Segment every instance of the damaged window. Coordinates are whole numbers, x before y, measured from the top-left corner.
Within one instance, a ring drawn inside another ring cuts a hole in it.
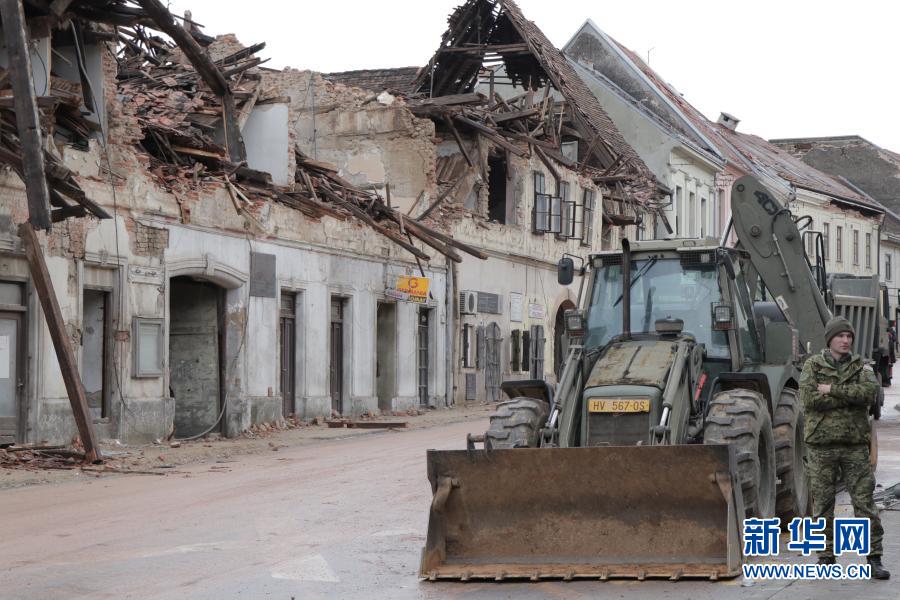
[[[533,175],[534,195],[533,220],[533,233],[543,233],[549,230],[550,212],[550,196],[545,193],[545,178],[543,174],[535,172]]]
[[[582,236],[581,241],[583,245],[590,245],[593,233],[593,226],[595,207],[595,195],[594,191],[585,189],[583,194],[582,215]]]
[[[490,221],[494,221],[501,224],[506,224],[507,220],[507,193],[508,165],[505,156],[492,154],[488,157],[489,174],[488,217]]]
[[[566,239],[575,237],[576,207],[575,201],[570,199],[569,186],[569,182],[560,182],[559,186],[560,206],[560,225],[558,237]]]

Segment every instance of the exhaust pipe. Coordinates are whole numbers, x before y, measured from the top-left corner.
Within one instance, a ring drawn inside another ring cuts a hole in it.
[[[622,297],[623,309],[622,322],[623,334],[626,338],[630,338],[631,329],[630,322],[631,311],[630,311],[631,267],[631,252],[629,239],[625,238],[621,242],[623,254],[622,257],[623,264],[622,268],[623,278],[623,286]]]

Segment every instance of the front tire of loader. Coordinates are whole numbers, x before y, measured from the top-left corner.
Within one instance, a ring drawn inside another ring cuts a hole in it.
[[[546,402],[533,398],[520,397],[499,403],[497,411],[490,415],[490,425],[485,435],[493,448],[501,449],[537,447],[539,442],[540,430],[543,426],[549,414],[549,407]]]
[[[775,446],[776,473],[780,481],[776,488],[776,516],[780,517],[782,524],[786,524],[796,517],[803,517],[810,514],[810,504],[809,483],[804,460],[804,427],[802,410],[797,393],[794,389],[784,389],[775,411],[773,431]]]
[[[746,517],[769,518],[774,516],[776,507],[776,480],[775,447],[772,425],[765,398],[759,393],[743,389],[734,389],[717,393],[711,401],[704,429],[704,444],[725,443],[734,446]]]

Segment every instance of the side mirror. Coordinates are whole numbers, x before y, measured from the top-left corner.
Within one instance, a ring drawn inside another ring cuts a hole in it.
[[[574,261],[568,257],[562,257],[558,263],[558,284],[565,286],[570,285],[574,279]]]

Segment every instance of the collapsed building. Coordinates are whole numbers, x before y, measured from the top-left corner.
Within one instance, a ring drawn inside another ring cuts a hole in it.
[[[308,71],[267,69],[256,55],[263,45],[242,46],[231,35],[211,39],[189,17],[176,24],[157,0],[24,4],[30,30],[33,84],[40,113],[53,225],[40,239],[67,336],[74,348],[92,422],[100,437],[137,441],[218,433],[232,436],[252,425],[293,413],[304,418],[443,406],[459,400],[497,400],[502,378],[552,377],[564,348],[562,311],[575,305],[573,292],[555,284],[555,263],[564,252],[581,255],[614,245],[618,232],[659,211],[664,191],[563,57],[511,1],[470,0],[454,11],[437,53],[423,69],[321,75]],[[77,432],[17,224],[30,220],[22,155],[13,126],[2,129],[0,188],[0,321],[7,343],[0,436],[16,441],[68,441]],[[2,122],[15,125],[10,91],[0,85]]]

